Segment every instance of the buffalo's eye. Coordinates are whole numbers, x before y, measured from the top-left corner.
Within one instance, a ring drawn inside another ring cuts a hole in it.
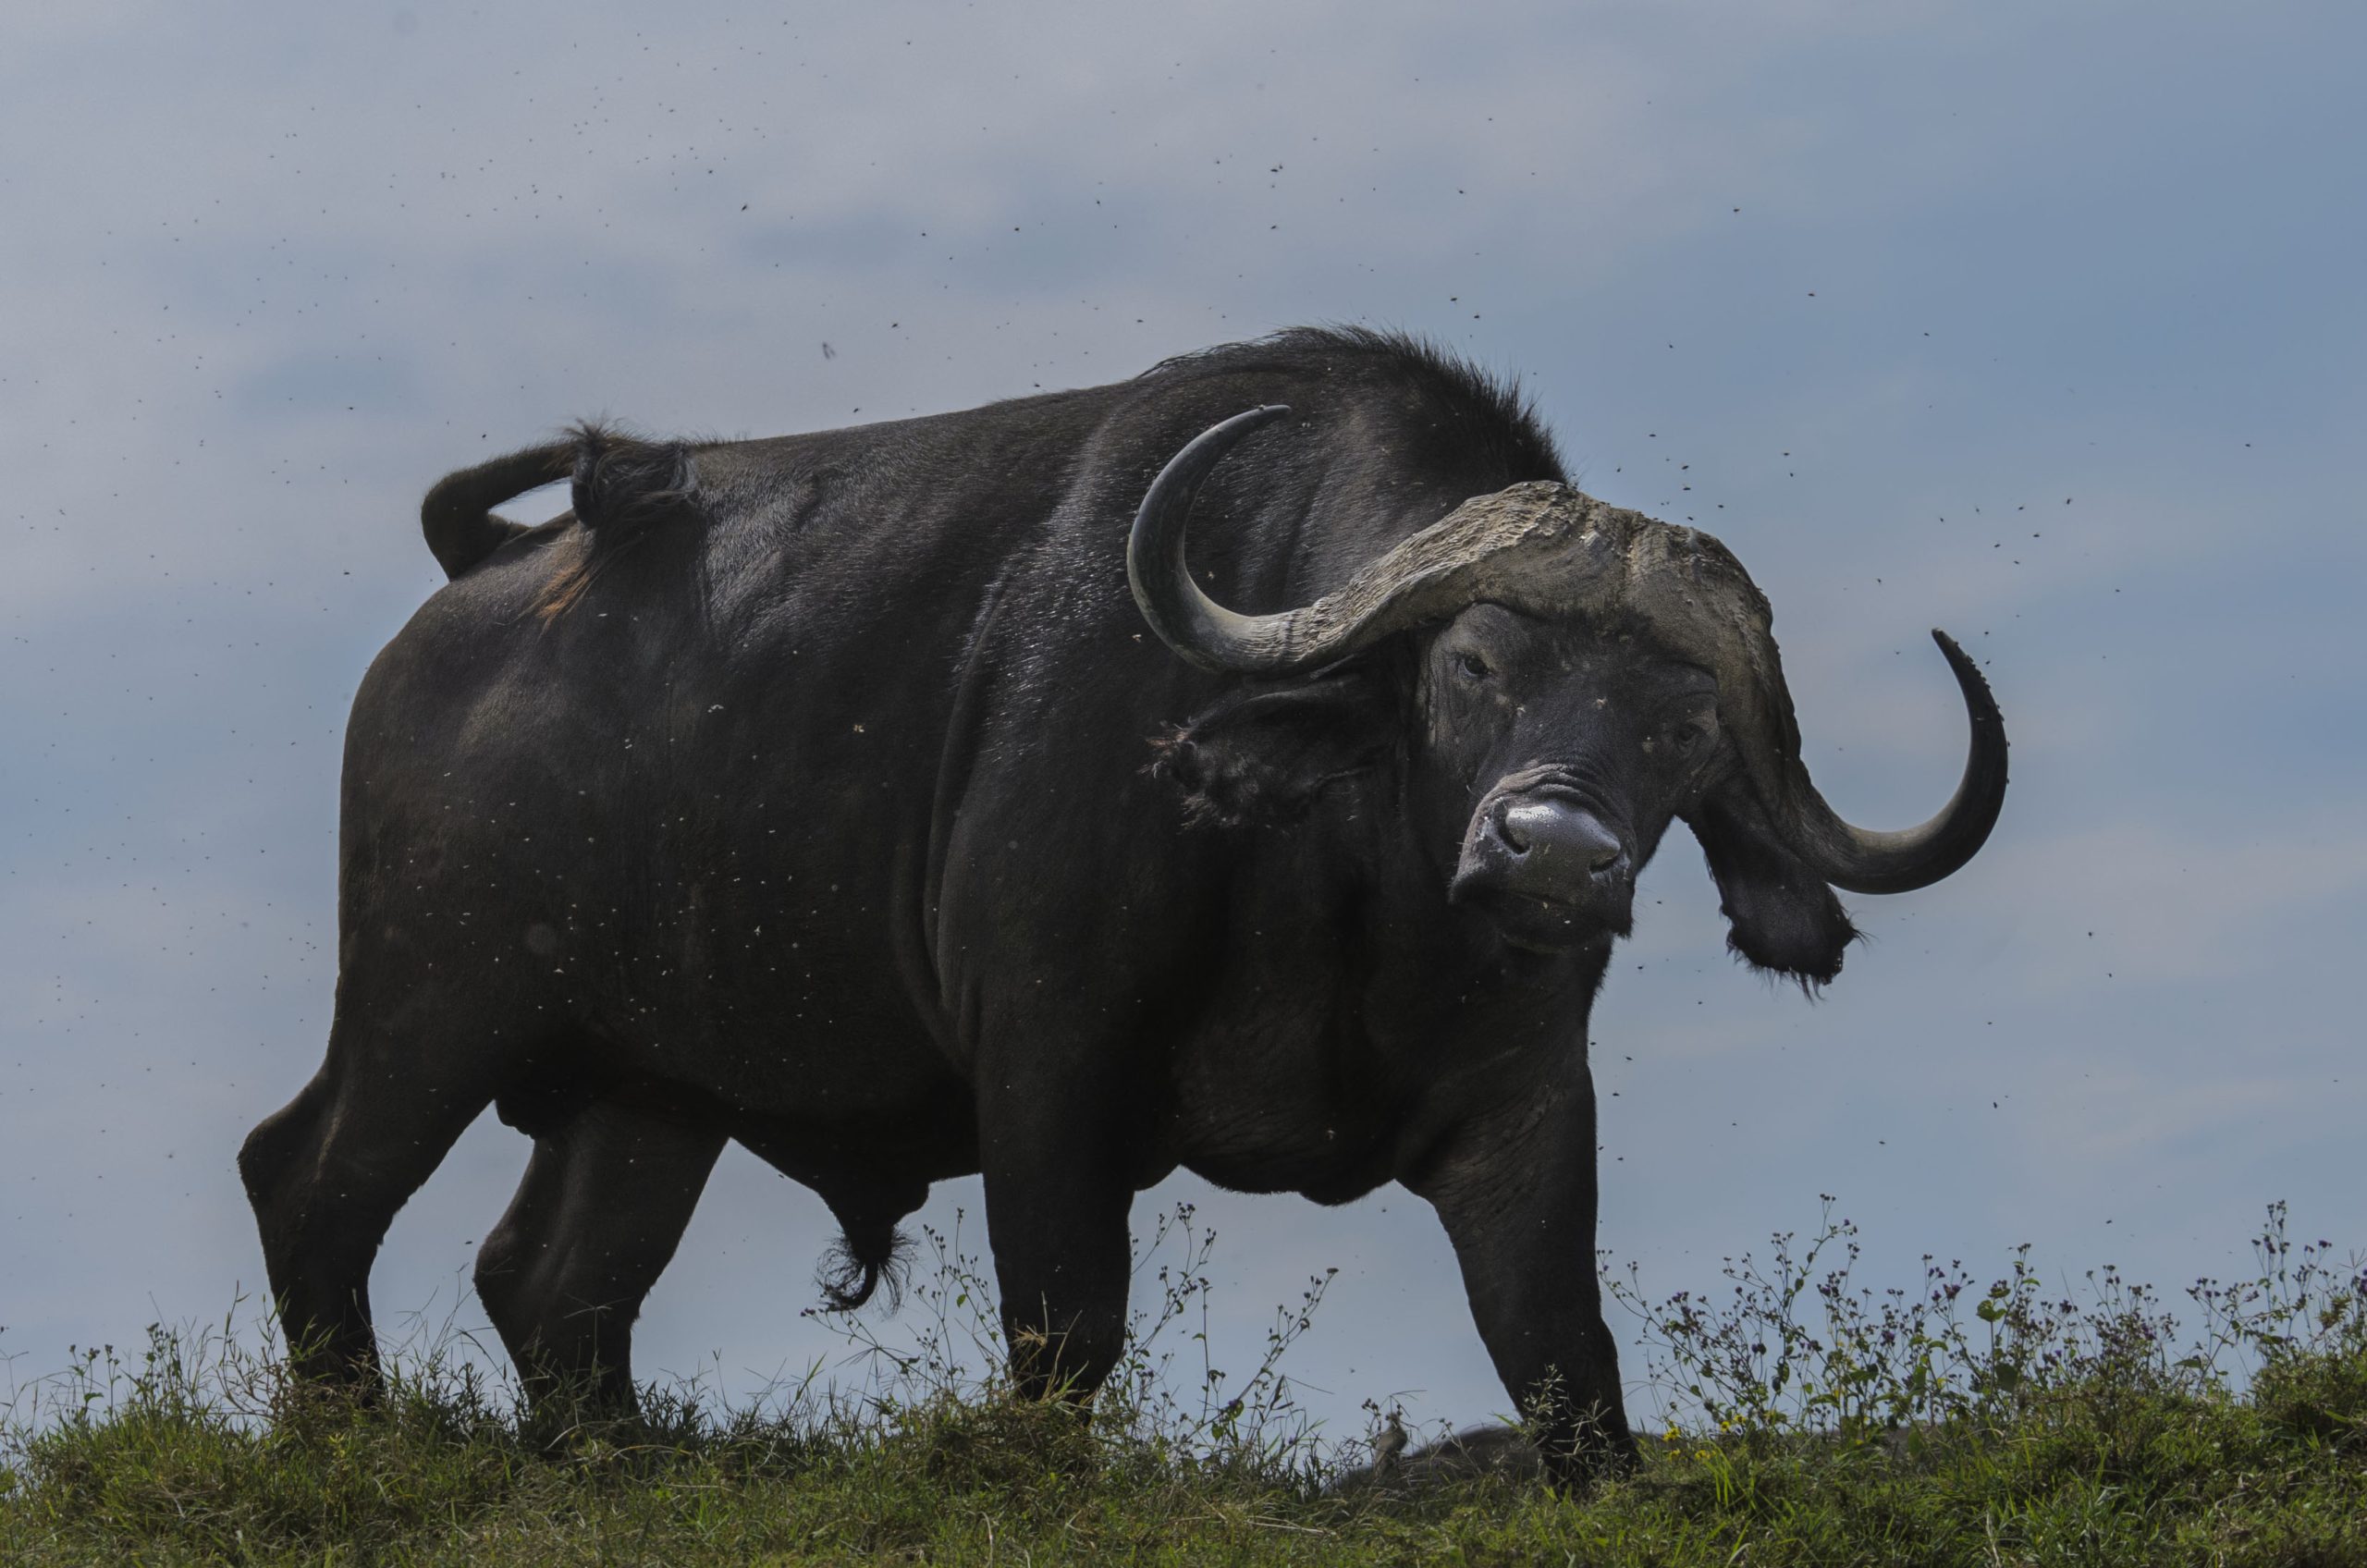
[[[1680,754],[1691,753],[1709,735],[1708,726],[1700,719],[1686,719],[1677,724],[1672,733],[1672,743]]]
[[[1478,654],[1466,652],[1457,657],[1457,667],[1465,677],[1475,681],[1485,680],[1492,673],[1491,667],[1484,657]]]

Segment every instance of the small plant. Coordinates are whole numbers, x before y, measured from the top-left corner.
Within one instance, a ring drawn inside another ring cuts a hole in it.
[[[1684,1414],[1693,1410],[1717,1432],[1752,1439],[1812,1433],[1857,1449],[1903,1431],[1996,1432],[2034,1418],[2069,1396],[2095,1404],[2135,1400],[2222,1398],[2254,1376],[2274,1378],[2282,1366],[2367,1354],[2367,1268],[2333,1264],[2328,1243],[2294,1244],[2287,1236],[2285,1205],[2273,1204],[2254,1248],[2261,1273],[2235,1285],[2201,1278],[2185,1292],[2201,1311],[2200,1338],[2182,1342],[2179,1321],[2152,1287],[2125,1280],[2114,1266],[2088,1271],[2080,1295],[2049,1293],[2023,1245],[2004,1274],[1982,1287],[1962,1263],[1925,1256],[1920,1288],[1873,1290],[1852,1278],[1861,1252],[1855,1224],[1834,1217],[1828,1194],[1818,1229],[1803,1245],[1795,1231],[1775,1234],[1766,1265],[1748,1254],[1725,1261],[1726,1295],[1713,1302],[1683,1291],[1656,1303],[1648,1300],[1632,1264],[1624,1277],[1604,1266],[1605,1294],[1634,1317],[1668,1441],[1681,1443]]]
[[[1336,1268],[1310,1277],[1296,1305],[1277,1306],[1258,1363],[1236,1387],[1212,1358],[1209,1314],[1217,1231],[1199,1222],[1195,1205],[1181,1203],[1159,1217],[1136,1265],[1137,1281],[1156,1264],[1154,1305],[1134,1313],[1125,1355],[1109,1389],[1116,1395],[1114,1415],[1129,1439],[1198,1463],[1245,1464],[1261,1471],[1310,1473],[1319,1467],[1311,1416],[1299,1405],[1282,1363],[1294,1344],[1310,1329]],[[1179,1387],[1179,1354],[1197,1361],[1188,1394]],[[1180,1352],[1174,1338],[1179,1332],[1192,1350]]]
[[[1151,1297],[1132,1315],[1125,1354],[1095,1400],[1091,1426],[1110,1456],[1135,1450],[1156,1464],[1229,1467],[1261,1476],[1308,1480],[1325,1464],[1316,1424],[1298,1403],[1282,1362],[1309,1329],[1336,1269],[1311,1277],[1296,1305],[1278,1307],[1258,1362],[1238,1384],[1212,1358],[1209,1318],[1216,1231],[1200,1220],[1195,1205],[1181,1203],[1159,1215],[1137,1249],[1134,1278]],[[926,1279],[908,1289],[904,1341],[892,1341],[865,1314],[814,1307],[808,1315],[829,1320],[848,1338],[864,1375],[858,1398],[872,1413],[891,1422],[935,1417],[950,1408],[987,1408],[1012,1402],[991,1283],[981,1260],[963,1244],[963,1212],[950,1234],[922,1227]]]

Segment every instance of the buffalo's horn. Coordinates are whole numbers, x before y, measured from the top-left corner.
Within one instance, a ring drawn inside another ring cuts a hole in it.
[[[1192,580],[1185,556],[1186,522],[1196,493],[1209,472],[1245,435],[1289,413],[1287,404],[1256,407],[1204,431],[1166,463],[1144,497],[1129,537],[1127,563],[1134,595],[1149,626],[1172,650],[1191,663],[1214,671],[1269,671],[1289,667],[1292,661],[1279,655],[1277,633],[1288,616],[1243,616],[1216,603]]]
[[[1544,558],[1561,563],[1557,586],[1588,582],[1607,588],[1618,575],[1618,557],[1588,534],[1589,548],[1579,544],[1587,521],[1609,509],[1562,484],[1536,481],[1472,498],[1359,570],[1341,588],[1300,607],[1270,614],[1243,615],[1212,601],[1192,578],[1185,558],[1185,524],[1200,485],[1214,466],[1245,435],[1289,412],[1287,406],[1269,405],[1245,411],[1205,431],[1170,459],[1151,484],[1134,520],[1128,547],[1128,571],[1136,602],[1150,627],[1180,657],[1208,670],[1272,678],[1330,663],[1411,625],[1453,614],[1485,597],[1526,604],[1535,594],[1526,580]]]
[[[1829,884],[1858,893],[1897,893],[1925,887],[1955,872],[1981,848],[1998,817],[2006,783],[2006,744],[2000,713],[1976,666],[1944,632],[1933,634],[1957,679],[1972,726],[1967,766],[1954,798],[1926,824],[1896,833],[1861,829],[1842,819],[1820,796],[1803,766],[1764,599],[1729,552],[1712,537],[1613,508],[1554,482],[1528,482],[1469,499],[1356,571],[1342,588],[1291,611],[1245,616],[1212,601],[1191,578],[1185,559],[1185,523],[1202,481],[1240,438],[1290,411],[1272,404],[1239,414],[1200,434],[1164,466],[1142,501],[1128,545],[1128,570],[1137,603],[1151,628],[1183,658],[1206,669],[1271,678],[1336,661],[1392,633],[1487,600],[1549,619],[1631,617],[1719,675],[1722,705],[1771,825],[1797,856]]]
[[[1953,797],[1941,811],[1920,826],[1899,831],[1876,831],[1855,827],[1835,815],[1809,780],[1805,766],[1793,760],[1787,810],[1778,813],[1778,828],[1795,853],[1826,881],[1849,892],[1888,894],[1915,890],[1943,879],[1968,863],[1987,839],[1999,815],[2007,782],[2007,745],[2001,716],[1987,683],[1969,656],[1947,634],[1935,629],[1932,633],[1956,678],[1970,721],[1970,739],[1965,769]]]

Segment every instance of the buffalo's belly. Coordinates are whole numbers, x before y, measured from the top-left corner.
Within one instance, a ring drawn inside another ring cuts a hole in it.
[[[686,913],[652,911],[649,928],[619,942],[612,970],[595,987],[599,997],[592,1022],[640,1071],[695,1087],[737,1121],[811,1129],[940,1116],[949,1104],[967,1099],[967,1087],[950,1067],[901,969],[876,910],[795,909],[779,901],[725,898]]]
[[[1371,1068],[1369,1048],[1339,1010],[1337,990],[1315,964],[1284,981],[1269,975],[1261,985],[1245,976],[1208,1008],[1197,1028],[1181,1043],[1170,1067],[1169,1135],[1178,1163],[1222,1187],[1244,1192],[1294,1192],[1328,1204],[1359,1197],[1392,1178],[1396,1149],[1391,1105]]]
[[[827,866],[803,876],[736,870],[728,860],[688,862],[617,854],[607,847],[623,837],[608,824],[555,826],[545,816],[531,834],[393,833],[387,868],[349,877],[347,971],[384,975],[371,995],[432,984],[438,1006],[478,1026],[502,1020],[495,1037],[516,1052],[509,1074],[541,1092],[573,1095],[636,1084],[681,1095],[726,1122],[768,1128],[774,1143],[794,1129],[823,1144],[828,1125],[937,1125],[967,1105],[968,1089],[938,1040],[929,998],[894,937],[891,888]]]
[[[849,1187],[887,1183],[921,1186],[977,1172],[979,1162],[975,1107],[965,1090],[954,1088],[916,1095],[887,1109],[866,1104],[835,1103],[827,1092],[803,1109],[783,1112],[742,1112],[727,1118],[729,1134],[781,1173],[827,1194]]]
[[[1364,1196],[1389,1182],[1395,1175],[1390,1148],[1366,1140],[1342,1145],[1335,1130],[1301,1142],[1248,1146],[1208,1146],[1185,1156],[1182,1166],[1220,1188],[1243,1193],[1294,1193],[1324,1205],[1344,1204]]]
[[[1250,1052],[1203,1047],[1180,1061],[1164,1140],[1176,1163],[1221,1187],[1240,1192],[1300,1194],[1319,1203],[1335,1204],[1358,1198],[1392,1179],[1398,1155],[1394,1126],[1365,1096],[1336,1082],[1323,1082],[1310,1050],[1302,1055],[1299,1072],[1273,1071],[1272,1059],[1257,1064]]]

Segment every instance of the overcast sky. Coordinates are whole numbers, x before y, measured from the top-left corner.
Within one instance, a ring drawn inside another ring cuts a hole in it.
[[[442,472],[604,411],[662,431],[775,435],[1124,377],[1173,352],[1314,320],[1408,327],[1525,379],[1592,494],[1720,533],[1771,595],[1816,778],[1853,820],[1901,826],[1944,798],[1961,757],[1962,717],[1926,628],[1954,630],[1988,667],[2014,739],[2015,783],[1997,835],[1969,869],[1921,894],[1851,900],[1869,938],[1819,1006],[1735,965],[1695,847],[1670,836],[1598,1012],[1605,1244],[1657,1293],[1712,1284],[1720,1256],[1814,1220],[1824,1192],[1868,1231],[1873,1282],[1908,1283],[1923,1250],[1992,1269],[2025,1240],[2052,1276],[2108,1263],[2166,1284],[2236,1267],[2263,1204],[2287,1197],[2310,1238],[2364,1244],[2358,971],[2367,919],[2361,493],[2366,13],[2335,5],[2002,4],[926,6],[178,6],[85,1],[13,6],[0,77],[0,411],[12,481],[0,528],[0,1351],[19,1380],[152,1322],[217,1318],[263,1275],[232,1154],[318,1064],[334,983],[334,818],[343,714],[372,655],[441,580],[416,532],[417,497]],[[1219,1363],[1246,1369],[1272,1308],[1324,1267],[1343,1271],[1294,1366],[1346,1428],[1359,1399],[1411,1390],[1414,1415],[1467,1422],[1504,1409],[1431,1214],[1393,1189],[1338,1211],[1173,1181],[1137,1209],[1195,1197],[1219,1224]],[[735,1388],[832,1354],[838,1340],[800,1316],[829,1224],[818,1200],[732,1153],[641,1329],[643,1372],[709,1370]],[[528,1148],[488,1116],[396,1223],[374,1285],[381,1316],[480,1317],[464,1278]],[[978,1206],[975,1181],[941,1187],[929,1217]]]

